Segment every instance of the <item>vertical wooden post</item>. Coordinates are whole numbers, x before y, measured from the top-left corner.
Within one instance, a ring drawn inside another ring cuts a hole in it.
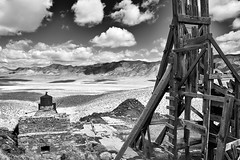
[[[201,8],[201,16],[204,17],[209,17],[209,5],[208,0],[200,0]]]
[[[237,138],[240,138],[240,114],[239,116],[240,112],[240,106],[236,104],[234,106],[234,124],[235,122],[234,126],[234,130],[235,134],[234,136]],[[238,99],[240,98],[240,83],[235,77],[235,98]]]
[[[174,127],[170,129],[168,129],[168,132],[174,137],[169,137],[169,142],[173,145],[168,147],[171,154],[169,154],[169,160],[176,160],[178,159],[177,142],[177,130],[178,120],[177,122],[178,116],[177,118],[178,110],[178,105],[179,107],[178,98],[178,83],[177,79],[179,63],[179,55],[174,52],[173,53],[173,68],[171,74],[171,78],[170,85],[171,89],[170,94],[171,97],[174,97],[174,100],[170,100],[170,106],[172,106],[176,109],[172,110],[169,110],[169,115],[173,116],[175,119],[176,120],[170,119],[169,120],[169,124]],[[177,22],[177,18],[179,11],[178,12],[179,1],[177,0],[172,0],[173,19],[174,31],[173,29],[174,37],[174,48],[179,48],[179,23]]]
[[[226,142],[228,136],[230,125],[230,123],[232,112],[234,100],[234,97],[231,95],[226,95],[225,97],[225,101],[223,107],[222,115],[220,124],[220,130],[218,134],[217,143],[216,160],[223,160],[225,152]]]
[[[153,107],[157,105],[155,104],[158,103],[161,96],[162,97],[164,95],[166,87],[167,87],[170,79],[170,73],[172,69],[172,67],[173,66],[169,65],[166,70],[161,80],[158,85],[154,91],[152,96],[148,102],[145,109],[140,116],[136,124],[129,135],[127,139],[121,148],[115,159],[116,160],[120,160],[127,148],[135,141],[137,136],[140,134],[143,127],[146,122],[151,114],[155,111],[156,108]]]

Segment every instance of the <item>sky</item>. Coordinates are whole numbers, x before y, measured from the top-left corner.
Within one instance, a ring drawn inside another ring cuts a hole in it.
[[[163,48],[164,49],[172,17],[171,0],[0,0],[0,66],[4,66],[10,68],[39,66],[46,66],[52,64],[75,65],[85,65],[125,60],[133,60],[156,61],[161,60]],[[240,54],[240,1],[236,0],[210,0],[211,30],[215,38],[225,54]]]

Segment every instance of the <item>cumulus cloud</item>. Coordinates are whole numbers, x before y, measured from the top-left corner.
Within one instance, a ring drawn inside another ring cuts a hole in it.
[[[6,46],[7,49],[20,50],[29,50],[31,48],[30,45],[32,42],[31,40],[24,40],[14,41],[10,40],[8,44]]]
[[[53,63],[71,64],[75,64],[75,63],[79,65],[94,55],[93,51],[91,47],[82,47],[84,46],[74,44],[70,41],[67,42],[62,44],[50,45],[40,42],[35,45],[29,40],[22,40],[18,41],[11,41],[4,47],[0,50],[0,61],[7,61],[10,66],[15,68],[24,66],[22,67],[37,65],[42,66],[40,65],[45,65]]]
[[[21,32],[33,32],[40,26],[42,21],[45,18],[43,17],[47,17],[51,16],[51,12],[50,12],[46,10],[52,6],[52,1],[50,0],[9,0],[1,0],[0,3],[0,35],[4,35],[15,34]]]
[[[102,22],[104,16],[104,12],[103,10],[105,6],[102,2],[101,4],[101,0],[78,0],[72,7],[73,12],[74,10],[75,16],[74,20],[78,25],[83,26],[87,26],[91,27]]]
[[[240,54],[240,45],[239,47],[240,41],[240,30],[235,32],[233,31],[232,31],[228,33],[218,37],[216,39],[219,43],[220,48],[222,49],[225,54]]]
[[[110,50],[97,50],[91,47],[85,47],[80,44],[75,44],[70,41],[60,44],[49,45],[41,42],[35,44],[29,40],[11,41],[7,45],[0,47],[0,62],[6,66],[12,68],[22,67],[43,66],[49,65],[54,63],[66,65],[87,65],[91,64],[100,63],[110,62],[124,60],[147,60],[151,61],[160,60],[159,51],[158,47],[150,50],[145,49],[137,50],[129,50],[127,49],[119,52],[115,52]]]
[[[240,18],[236,18],[233,22],[232,27],[233,25],[233,29],[240,29]]]
[[[123,0],[114,7],[116,10],[119,9],[118,11],[116,11],[110,15],[113,19],[117,21],[127,25],[132,26],[139,24],[142,22],[149,20],[153,18],[154,18],[154,13],[153,13],[148,10],[144,11],[146,12],[141,12],[138,5],[133,4],[131,0]]]
[[[143,2],[141,6],[141,7],[146,8],[151,5],[155,5],[159,3],[160,0],[147,0]]]
[[[212,20],[217,21],[223,21],[227,19],[234,18],[236,18],[240,13],[240,1],[236,0],[211,0],[209,1],[210,5],[210,15],[212,16]]]
[[[125,29],[123,29],[115,27],[112,27],[107,30],[107,31],[100,34],[100,36],[97,36],[93,38],[93,39],[89,41],[95,45],[93,46],[106,47],[114,48],[121,47],[129,47],[135,45],[136,43],[134,36],[134,35]]]

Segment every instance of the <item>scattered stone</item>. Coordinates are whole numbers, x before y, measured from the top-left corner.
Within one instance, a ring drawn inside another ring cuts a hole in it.
[[[115,159],[117,155],[116,153],[112,153],[112,159]]]
[[[96,154],[91,153],[89,154],[88,154],[86,158],[88,159],[86,160],[99,160],[99,159]]]
[[[100,154],[100,159],[103,160],[111,160],[112,158],[112,154],[108,152],[104,152]]]
[[[97,143],[99,144],[97,144],[94,146],[93,147],[93,148],[95,152],[100,153],[107,151],[106,147],[101,144]]]
[[[133,118],[139,117],[144,109],[145,108],[143,104],[136,99],[128,99],[123,102],[116,108],[112,111],[116,116],[127,116]]]

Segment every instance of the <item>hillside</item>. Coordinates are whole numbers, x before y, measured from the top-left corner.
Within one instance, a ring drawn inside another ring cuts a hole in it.
[[[133,61],[118,61],[120,62],[104,63],[91,65],[83,66],[62,65],[60,64],[53,64],[49,66],[43,67],[20,68],[13,70],[12,70],[5,68],[0,69],[1,74],[2,73],[11,74],[17,74],[36,75],[42,75],[40,74],[49,75],[65,75],[69,74],[74,75],[96,75],[117,76],[123,77],[142,76],[148,76],[154,74],[155,76],[158,70],[159,62],[155,62]]]
[[[0,68],[0,73],[17,75],[15,74],[34,75],[74,75],[78,76],[85,75],[83,76],[94,75],[110,76],[119,77],[123,77],[146,76],[156,76],[159,66],[160,62],[131,61],[118,61],[120,62],[102,63],[92,65],[80,66],[65,65],[57,64],[52,64],[48,66],[42,67],[38,67],[10,69],[3,67]],[[224,73],[228,73],[229,71],[228,67],[226,65],[220,57],[219,55],[215,55],[214,58],[214,63],[216,64],[216,68],[220,71]],[[240,72],[240,55],[227,55],[228,60],[232,63],[234,68],[239,72]]]

